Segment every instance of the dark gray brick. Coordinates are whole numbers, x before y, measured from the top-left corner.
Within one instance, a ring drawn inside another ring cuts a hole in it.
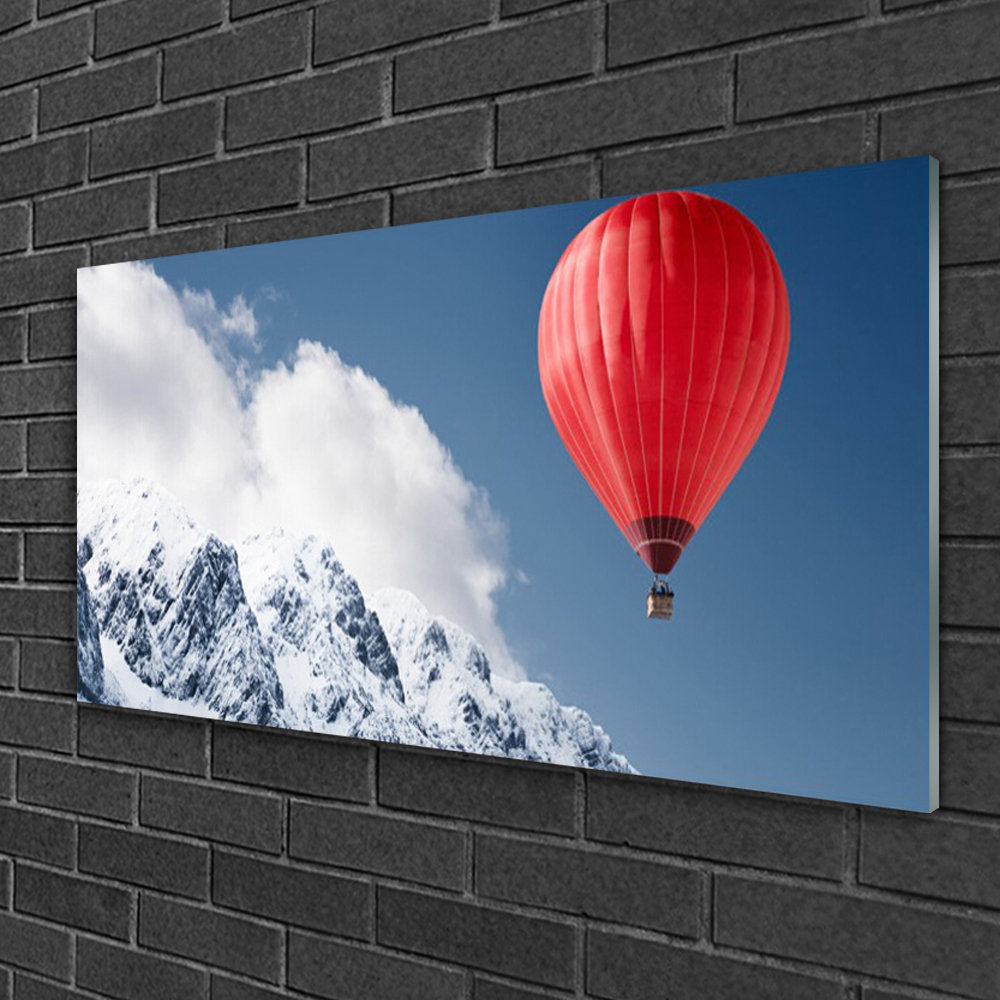
[[[943,641],[940,645],[940,717],[960,720],[1000,723],[1000,644],[962,641]]]
[[[81,705],[79,711],[79,753],[83,756],[196,775],[205,773],[207,748],[208,726],[202,721]]]
[[[19,362],[23,359],[27,324],[26,317],[22,314],[0,316],[0,364]]]
[[[307,61],[308,13],[299,11],[191,41],[169,49],[164,54],[163,99],[169,100],[230,87],[303,69]]]
[[[0,202],[17,197],[36,194],[49,190],[66,187],[82,183],[86,175],[86,135],[80,133],[34,143],[0,154]]]
[[[11,204],[4,206],[0,206],[0,254],[4,254],[24,250],[28,245],[30,214],[28,204]]]
[[[1000,352],[1000,274],[957,274],[945,272],[940,283],[941,313],[941,354],[968,354]]]
[[[592,930],[588,933],[587,962],[587,993],[610,1000],[701,1000],[729,997],[764,998],[772,1000],[842,1000],[845,992],[839,983],[797,973],[732,959],[718,954],[692,951],[665,943]]]
[[[170,0],[125,0],[121,2],[99,8],[96,13],[96,56],[102,57],[159,42],[220,24],[222,20],[222,0],[188,0],[180,4]]]
[[[569,771],[538,766],[382,749],[379,764],[379,802],[385,806],[550,833],[573,834],[575,826],[575,797],[576,775]]]
[[[213,901],[219,905],[289,924],[327,932],[339,936],[370,939],[373,929],[373,893],[367,881],[316,872],[293,867],[286,863],[265,862],[230,852],[216,850],[213,861]]]
[[[1000,50],[991,41],[1000,26],[1000,9],[990,3],[939,12],[926,17],[897,20],[815,38],[801,39],[739,55],[737,113],[740,120],[773,116],[796,111],[879,98],[990,78],[1000,73]],[[954,59],[954,52],[962,52],[962,59]]]
[[[290,811],[289,856],[458,890],[464,886],[466,836],[462,832],[428,824],[390,818],[383,813],[367,812],[293,802]]]
[[[73,480],[39,476],[37,477],[0,479],[0,522],[72,523],[74,519],[75,497],[75,484]]]
[[[207,101],[96,128],[92,133],[91,176],[97,178],[119,173],[186,161],[214,153],[220,126],[220,104],[215,101]]]
[[[393,196],[393,224],[405,224],[443,218],[511,210],[585,199],[590,195],[591,169],[589,164],[584,162],[552,168],[534,169],[401,192]]]
[[[55,359],[76,356],[76,309],[75,305],[33,312],[30,319],[29,346],[29,358],[34,361]]]
[[[325,797],[367,802],[370,798],[369,783],[372,749],[368,745],[320,737],[282,733],[262,728],[217,724],[214,728],[213,755],[213,777]]]
[[[0,798],[7,799],[12,798],[14,792],[16,756],[13,752],[5,751],[0,751]]]
[[[457,4],[450,0],[341,0],[337,3],[321,5],[317,12],[314,60],[319,64],[485,22],[490,18],[490,0],[470,0]]]
[[[71,820],[42,814],[35,810],[0,804],[0,853],[34,860],[66,868],[73,867],[76,849],[74,824]]]
[[[656,0],[630,0],[609,5],[608,62],[611,67],[707,48],[782,31],[840,21],[863,16],[867,10],[863,0],[805,0],[777,4],[752,0],[676,0],[668,4]]]
[[[87,188],[81,191],[57,195],[37,201],[35,207],[35,244],[41,246],[73,241],[144,228],[148,225],[151,190],[149,180],[145,178],[136,178]]]
[[[485,167],[490,116],[485,108],[475,108],[451,114],[383,126],[314,143],[310,146],[309,197],[315,199],[344,195],[392,185],[469,172]]]
[[[227,101],[226,146],[235,148],[326,131],[379,118],[381,114],[383,80],[389,67],[382,63],[367,63],[362,65],[278,84],[231,97]]]
[[[92,251],[92,261],[94,265],[113,263],[129,260],[147,260],[152,258],[221,248],[223,241],[223,226],[216,224],[161,231],[152,235],[126,238],[95,244]]]
[[[388,946],[508,975],[517,978],[566,989],[572,988],[574,963],[574,930],[569,924],[500,911],[471,903],[433,897],[417,892],[380,887],[378,903],[378,941]]]
[[[71,987],[64,987],[20,973],[15,976],[14,985],[14,1000],[77,1000],[79,994]],[[4,995],[0,991],[0,996]]]
[[[79,122],[84,122],[150,106],[156,102],[158,82],[158,58],[152,55],[42,85],[39,91],[39,128],[44,131]]]
[[[66,752],[72,751],[74,740],[74,706],[72,702],[22,697],[9,694],[0,694],[0,742],[20,746]]]
[[[0,940],[2,947],[0,954],[5,964],[38,972],[49,977],[67,982],[71,979],[72,961],[72,936],[66,931],[53,928],[30,919],[0,911]]]
[[[941,726],[940,741],[940,799],[941,807],[1000,815],[1000,738],[1000,734],[969,729],[954,723],[946,723]]]
[[[60,810],[125,822],[131,819],[137,798],[137,774],[66,761],[22,755],[19,762],[18,789],[19,801]]]
[[[24,468],[25,450],[25,425],[23,421],[13,421],[0,424],[0,471],[20,471]]]
[[[75,644],[42,640],[24,639],[21,644],[21,660],[20,685],[23,690],[72,695],[76,693],[76,653]]]
[[[510,838],[476,835],[476,889],[478,895],[663,931],[681,936],[698,937],[700,917],[700,874],[693,869],[604,855],[595,851],[533,843]]]
[[[992,907],[1000,907],[1000,881],[986,874],[1000,871],[1000,830],[968,823],[943,822],[936,819],[887,813],[865,812],[863,822],[860,878],[863,883],[906,892]]]
[[[993,125],[1000,117],[1000,92],[982,94],[953,96],[908,107],[888,109],[881,114],[881,151],[884,158],[932,155],[938,158],[942,175],[1000,167],[1000,135]]]
[[[714,59],[657,70],[627,77],[604,80],[569,89],[518,99],[499,106],[497,161],[504,165],[648,138],[654,138],[721,125],[725,118],[727,59]]]
[[[0,95],[0,143],[8,142],[31,135],[35,103],[33,90],[26,89],[16,92]]]
[[[296,0],[230,0],[231,17],[235,19],[259,13],[290,4]]]
[[[16,580],[21,574],[21,554],[22,542],[21,531],[0,531],[0,580]],[[13,672],[8,678],[6,670],[0,670],[0,687],[14,687]],[[0,427],[0,448],[3,444],[4,428]]]
[[[5,88],[20,82],[37,78],[66,69],[84,64],[88,56],[90,33],[90,16],[84,14],[73,18],[33,29],[0,41],[0,87]]]
[[[242,792],[147,775],[142,780],[140,817],[143,825],[278,854],[282,846],[282,801],[276,797]]]
[[[846,896],[835,892],[777,884],[723,875],[716,877],[715,940],[723,944],[828,965],[990,1000],[1000,979],[1000,926],[985,921],[925,910],[903,903],[892,903]]]
[[[0,478],[0,522],[73,523],[75,506],[75,484],[72,479],[42,476],[24,478]],[[8,388],[12,392],[35,388],[46,389],[49,383],[41,379],[26,379],[18,381],[0,379],[0,391]]]
[[[211,985],[211,1000],[282,1000],[288,996],[285,992],[279,992],[259,986],[251,985],[241,980],[232,979],[213,973]]]
[[[76,582],[76,535],[65,532],[27,532],[25,538],[25,577],[30,580]]]
[[[950,545],[942,548],[940,560],[940,620],[942,624],[975,627],[1000,627],[1000,606],[993,596],[1000,591],[1000,548]]]
[[[28,426],[28,468],[33,471],[73,470],[76,465],[76,420],[56,420],[32,421]]]
[[[18,640],[11,638],[0,638],[0,688],[11,688],[15,686],[18,674]]]
[[[950,444],[993,443],[1000,442],[1000,405],[996,405],[1000,396],[1000,365],[979,364],[945,368],[940,372],[940,430],[942,443]]]
[[[21,566],[22,536],[20,532],[10,531],[0,531],[0,579],[17,580],[21,572]],[[2,441],[2,428],[0,428],[0,441]],[[1,686],[14,686],[10,684]]]
[[[842,867],[844,812],[841,807],[770,799],[762,796],[714,790],[704,786],[691,786],[636,780],[615,779],[589,773],[587,833],[591,839],[679,854],[829,878],[839,878]]]
[[[949,457],[940,461],[940,530],[944,535],[1000,535],[1000,510],[996,509],[994,501],[1000,493],[1000,458],[991,456],[973,456],[969,457]]]
[[[56,638],[71,638],[75,636],[76,613],[76,600],[75,589],[66,588],[58,589],[36,587],[28,588],[18,585],[0,587],[0,618],[3,622],[4,631],[10,634]]]
[[[566,4],[570,0],[500,0],[501,17],[507,17],[536,12],[548,8]]]
[[[901,992],[896,990],[888,991],[870,987],[862,987],[862,996],[863,1000],[921,1000],[921,998],[910,992]],[[887,9],[892,0],[886,0]]]
[[[863,158],[864,135],[864,116],[859,113],[839,116],[818,122],[807,122],[670,146],[660,149],[610,154],[604,158],[603,191],[605,195],[624,194],[749,177],[839,166],[858,162]]]
[[[34,5],[33,0],[7,0],[0,8],[0,32],[5,32],[29,22],[32,18]]]
[[[57,642],[25,639],[21,644],[21,686],[25,689],[70,694],[76,693],[76,643]]]
[[[594,12],[585,11],[458,39],[400,55],[396,58],[394,104],[398,112],[586,75],[592,71],[596,39]]]
[[[339,203],[324,207],[257,218],[245,221],[229,223],[227,229],[227,246],[240,246],[368,229],[382,226],[386,213],[386,196],[371,196],[344,204]]]
[[[60,364],[16,367],[0,370],[0,416],[27,416],[52,412],[71,412],[75,410],[76,371],[73,365]],[[51,477],[42,477],[33,481],[48,490],[57,490]],[[32,486],[26,484],[17,488],[23,492],[32,491]]]
[[[209,891],[209,850],[205,847],[162,836],[81,823],[79,833],[79,870],[137,885],[197,899],[207,899]]]
[[[500,982],[477,975],[474,979],[474,989],[473,994],[476,1000],[542,1000],[548,994],[543,994],[535,990],[512,986],[508,983]]]
[[[1000,181],[989,182],[944,189],[941,193],[940,212],[940,252],[942,265],[1000,260]]]
[[[150,997],[195,999],[207,996],[208,976],[206,972],[159,957],[82,936],[77,943],[77,970],[76,981],[79,986],[119,1000],[133,1000]]]
[[[302,183],[303,165],[301,152],[297,149],[281,149],[177,170],[161,175],[159,183],[159,220],[161,224],[274,207],[297,202]]]
[[[63,13],[70,10],[83,6],[89,2],[89,0],[38,0],[38,11],[39,17],[44,17],[59,13]]]
[[[16,871],[14,904],[16,910],[60,924],[65,924],[105,936],[128,940],[134,898],[130,892],[87,879],[19,864]]]
[[[277,982],[281,977],[283,932],[277,927],[263,925],[250,920],[206,909],[202,907],[144,895],[140,903],[139,942],[143,946],[229,969],[254,978]]]
[[[57,13],[61,13],[74,8],[82,6],[88,2],[88,0],[39,0],[39,15],[42,17]]]
[[[404,995],[411,1000],[458,1000],[465,996],[464,975],[461,971],[443,968],[360,947],[345,944],[293,930],[289,936],[288,982],[292,988],[334,1000],[395,1000]]]

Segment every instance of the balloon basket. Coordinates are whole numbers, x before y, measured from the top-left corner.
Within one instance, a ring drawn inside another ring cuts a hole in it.
[[[671,620],[673,612],[673,593],[668,590],[653,590],[649,593],[647,601],[647,615],[649,619]]]

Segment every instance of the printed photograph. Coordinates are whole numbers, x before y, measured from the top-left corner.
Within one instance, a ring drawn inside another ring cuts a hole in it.
[[[83,701],[319,733],[923,811],[937,807],[936,462],[936,162],[917,158],[79,269],[78,274],[78,698]]]

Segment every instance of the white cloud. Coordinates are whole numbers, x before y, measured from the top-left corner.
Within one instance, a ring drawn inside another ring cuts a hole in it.
[[[248,377],[246,367],[233,362],[233,346],[257,345],[259,329],[253,309],[241,295],[223,310],[209,292],[175,291],[146,264],[118,264],[79,271],[79,474],[82,482],[147,475],[175,493],[195,518],[230,542],[273,526],[328,539],[366,592],[393,584],[413,591],[429,608],[465,627],[484,643],[501,673],[520,675],[497,623],[496,596],[508,580],[505,524],[492,509],[485,491],[469,482],[416,408],[393,400],[385,387],[361,369],[345,365],[336,352],[320,344],[302,341],[290,361]]]

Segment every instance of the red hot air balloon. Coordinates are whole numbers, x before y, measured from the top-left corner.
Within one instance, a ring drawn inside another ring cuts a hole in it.
[[[784,281],[771,248],[755,225],[729,204],[704,194],[679,191],[643,195],[613,206],[585,226],[567,247],[549,280],[539,321],[539,367],[543,394],[554,425],[576,465],[635,552],[655,574],[667,574],[748,455],[770,415],[785,369],[789,342],[789,306]]]

